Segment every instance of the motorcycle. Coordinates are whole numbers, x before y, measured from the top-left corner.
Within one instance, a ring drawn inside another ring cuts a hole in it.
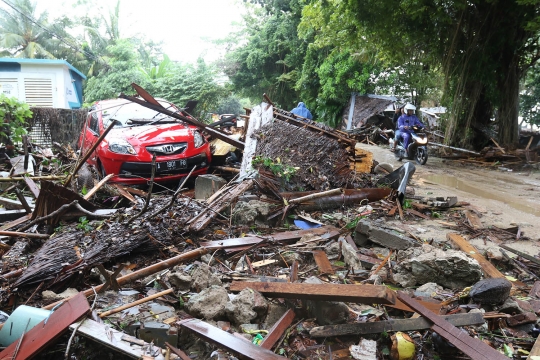
[[[418,131],[422,129],[415,126],[410,133],[411,137],[408,148],[406,153],[401,136],[395,150],[395,156],[398,161],[401,161],[405,158],[411,160],[415,160],[419,165],[423,165],[427,162],[428,156],[427,144],[428,140],[426,134]],[[394,139],[390,139],[390,145],[392,149],[393,143]],[[408,158],[406,155],[408,152]]]

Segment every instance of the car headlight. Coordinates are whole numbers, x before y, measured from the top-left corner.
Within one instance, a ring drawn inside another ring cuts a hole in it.
[[[108,147],[110,151],[116,153],[121,154],[136,155],[136,151],[130,143],[124,139],[116,138],[112,139],[111,139],[107,142],[109,143]]]
[[[193,136],[194,134],[194,144],[196,148],[197,148],[203,145],[204,143],[204,139],[200,132],[198,131],[194,131]]]

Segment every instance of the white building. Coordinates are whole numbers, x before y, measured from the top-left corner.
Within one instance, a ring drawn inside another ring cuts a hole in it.
[[[82,73],[67,62],[63,60],[33,59],[0,58],[0,92],[18,99],[25,102],[31,106],[70,109],[76,109],[81,107],[83,103],[82,82],[86,78]]]

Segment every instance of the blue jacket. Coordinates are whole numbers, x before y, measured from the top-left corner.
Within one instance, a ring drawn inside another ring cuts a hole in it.
[[[411,131],[413,126],[418,126],[416,127],[424,128],[424,126],[415,115],[410,115],[403,114],[403,115],[399,117],[398,122],[397,120],[399,130],[402,131]],[[406,125],[410,128],[407,130],[403,129]]]
[[[297,107],[292,110],[291,109],[291,113],[307,118],[311,120],[312,119],[312,115],[303,102],[299,102],[297,106]]]

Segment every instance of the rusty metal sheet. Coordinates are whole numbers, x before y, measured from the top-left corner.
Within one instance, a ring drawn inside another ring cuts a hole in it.
[[[17,354],[15,353],[19,342],[18,340],[13,343],[0,353],[0,359],[21,360],[33,357],[65,332],[71,324],[75,322],[91,310],[83,293],[80,293],[62,305],[52,313],[49,317],[38,324],[24,335]]]
[[[433,323],[432,330],[436,332],[463,352],[474,360],[508,360],[508,357],[507,357],[478,339],[473,338],[468,335],[468,333],[459,329],[447,321],[433,313],[417,301],[408,296],[403,292],[399,291],[397,295],[400,300]]]
[[[180,326],[194,333],[196,336],[201,338],[208,342],[212,343],[221,348],[225,349],[241,359],[264,360],[282,360],[287,358],[278,355],[269,350],[257,346],[247,341],[238,338],[205,322],[194,319],[188,319],[180,322]]]
[[[246,288],[250,288],[260,292],[267,297],[297,299],[352,302],[370,304],[394,304],[396,301],[396,293],[385,286],[369,285],[352,285],[334,284],[280,283],[246,282],[233,281],[230,287],[230,291],[238,292]]]
[[[289,309],[271,328],[268,332],[268,335],[264,339],[260,345],[260,347],[266,349],[270,350],[276,343],[287,329],[292,323],[295,317],[295,314],[293,310]]]
[[[313,250],[312,253],[319,270],[319,274],[334,274],[334,271],[330,262],[326,254],[323,250]]]
[[[320,236],[326,239],[331,239],[339,236],[339,230],[333,226],[324,226],[319,228],[305,230],[289,231],[267,235],[268,236],[253,236],[240,238],[236,238],[214,241],[201,242],[200,246],[207,248],[208,250],[212,250],[254,245],[268,238],[272,242],[277,242],[296,241],[306,235],[311,234],[316,236]]]

